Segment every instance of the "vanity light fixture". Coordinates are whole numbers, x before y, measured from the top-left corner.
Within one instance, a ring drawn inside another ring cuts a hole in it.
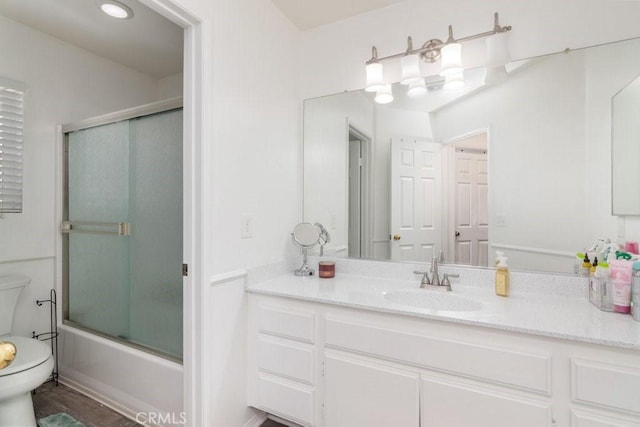
[[[447,79],[448,85],[444,83],[447,89],[459,88],[464,85],[463,70],[461,57],[462,49],[462,43],[481,38],[487,38],[487,50],[490,57],[487,67],[496,68],[496,63],[504,61],[500,66],[504,67],[509,60],[509,56],[506,41],[506,33],[513,27],[500,25],[497,11],[494,15],[494,28],[489,31],[457,39],[453,37],[452,25],[448,29],[449,33],[446,42],[436,39],[427,40],[419,49],[413,49],[411,36],[408,40],[406,52],[378,58],[377,49],[373,45],[371,59],[366,62],[366,70],[367,78],[366,91],[381,93],[384,84],[383,71],[383,62],[401,59],[402,73],[401,83],[409,86],[409,91],[413,91],[412,97],[422,92],[419,81],[424,85],[420,68],[419,58],[428,63],[433,63],[442,58],[440,75]],[[384,88],[385,93],[381,96],[376,96],[376,102],[380,99],[388,102],[388,90]],[[490,42],[488,40],[496,38]]]
[[[119,1],[115,0],[99,0],[98,4],[101,10],[106,14],[114,18],[121,19],[131,19],[134,15],[133,10],[125,4]]]

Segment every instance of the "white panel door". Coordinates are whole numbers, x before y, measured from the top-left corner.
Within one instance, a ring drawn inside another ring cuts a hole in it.
[[[393,426],[412,427],[419,427],[419,391],[420,383],[418,374],[404,371],[339,354],[327,353],[325,360],[325,427],[389,427]]]
[[[487,153],[481,153],[456,150],[455,159],[455,185],[454,189],[455,205],[454,219],[455,229],[455,264],[461,264],[479,266],[488,266],[488,170]]]
[[[429,377],[425,375],[422,379],[421,408],[421,427],[462,426],[460,427],[550,427],[552,423],[552,415],[550,406],[545,402],[516,397],[475,386],[454,382],[438,377]]]
[[[441,174],[441,144],[425,140],[405,139],[392,139],[391,146],[391,219],[390,230],[392,234],[391,243],[391,256],[392,260],[415,261],[429,261],[441,242],[441,207],[440,196]]]

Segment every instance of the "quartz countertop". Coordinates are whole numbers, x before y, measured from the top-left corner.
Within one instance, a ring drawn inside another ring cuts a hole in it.
[[[496,329],[636,350],[640,350],[640,322],[634,321],[630,315],[601,311],[590,303],[586,295],[586,284],[575,287],[576,277],[538,274],[521,279],[527,285],[517,286],[512,278],[512,291],[508,297],[495,296],[493,284],[486,279],[493,276],[493,270],[487,269],[475,274],[470,270],[459,279],[451,279],[452,292],[419,288],[419,275],[413,280],[373,277],[354,274],[337,273],[335,278],[298,277],[290,273],[257,283],[250,281],[246,288],[248,292],[367,310]],[[389,298],[403,292],[421,299],[429,299],[429,295],[441,300],[453,296],[447,303],[450,310],[418,307],[395,302]],[[479,309],[468,311],[456,311],[456,304],[469,305],[470,300]],[[562,283],[572,282],[572,291],[562,291]]]

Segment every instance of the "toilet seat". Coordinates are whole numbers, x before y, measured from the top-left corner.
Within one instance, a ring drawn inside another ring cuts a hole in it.
[[[31,338],[15,336],[0,337],[0,341],[5,341],[12,342],[17,348],[16,358],[7,368],[0,370],[0,378],[28,370],[41,364],[48,360],[51,355],[51,350],[49,346],[42,342]]]

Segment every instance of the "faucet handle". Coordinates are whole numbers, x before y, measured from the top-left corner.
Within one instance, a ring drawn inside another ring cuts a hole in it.
[[[421,282],[421,285],[429,285],[431,284],[429,280],[428,273],[426,270],[425,272],[414,270],[413,273],[415,274],[419,274],[423,275]]]
[[[444,273],[442,281],[439,285],[444,286],[446,291],[450,291],[452,290],[451,285],[449,279],[449,277],[458,277],[457,273],[456,275],[452,274]]]

